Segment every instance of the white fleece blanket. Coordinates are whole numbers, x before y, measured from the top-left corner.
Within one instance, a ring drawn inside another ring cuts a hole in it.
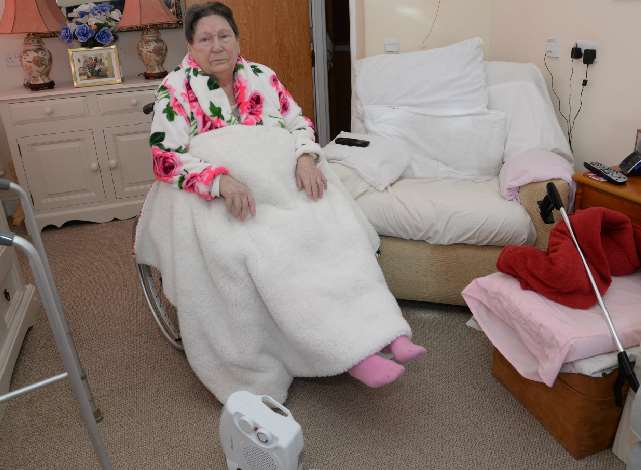
[[[259,126],[232,126],[196,136],[189,147],[193,155],[227,167],[231,175],[251,188],[256,201],[256,216],[244,222],[237,221],[228,213],[222,200],[206,201],[162,183],[156,183],[149,192],[138,224],[135,248],[137,262],[156,266],[162,272],[165,295],[177,308],[182,337],[189,363],[204,385],[223,403],[232,392],[240,390],[269,395],[284,403],[292,377],[328,376],[343,373],[366,357],[378,351],[400,335],[411,335],[410,329],[386,284],[374,254],[379,240],[336,177],[323,161],[323,168],[328,180],[328,191],[320,201],[314,202],[295,186],[295,138],[284,129]]]

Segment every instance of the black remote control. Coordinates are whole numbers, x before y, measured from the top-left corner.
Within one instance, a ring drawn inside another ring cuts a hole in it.
[[[360,147],[366,147],[368,146],[370,142],[366,140],[361,140],[352,138],[340,137],[335,139],[335,143],[341,145]]]
[[[626,182],[628,178],[624,174],[609,167],[599,162],[594,161],[592,162],[584,162],[584,167],[596,174],[603,177],[609,182],[616,184],[622,184]]]

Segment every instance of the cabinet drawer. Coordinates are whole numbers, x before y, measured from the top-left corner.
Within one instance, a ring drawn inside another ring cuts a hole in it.
[[[15,310],[15,306],[12,310],[10,305],[21,295],[21,285],[13,267],[15,258],[14,249],[9,247],[0,247],[0,321],[4,320],[5,324],[11,323],[12,319],[8,317]]]
[[[142,108],[147,104],[155,101],[155,91],[151,90],[140,90],[142,91],[123,92],[99,94],[97,98],[100,114],[104,116],[121,114],[142,113]]]
[[[62,119],[76,118],[88,116],[88,105],[85,97],[75,97],[71,98],[36,101],[25,103],[13,103],[9,104],[9,118],[13,124],[18,125]]]

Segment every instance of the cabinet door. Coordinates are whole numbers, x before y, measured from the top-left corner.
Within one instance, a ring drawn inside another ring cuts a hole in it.
[[[140,124],[132,126],[123,126],[107,128],[103,130],[107,151],[108,164],[117,199],[128,198],[138,198],[144,196],[153,182],[155,181],[152,169],[152,161],[149,144],[150,124]]]
[[[36,210],[46,210],[99,202],[105,200],[105,194],[96,152],[94,137],[91,129],[74,132],[25,137],[18,140],[22,161]]]

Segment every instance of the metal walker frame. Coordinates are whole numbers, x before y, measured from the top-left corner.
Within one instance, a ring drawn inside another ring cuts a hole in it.
[[[45,386],[66,378],[70,380],[73,394],[79,402],[81,417],[86,427],[93,447],[103,470],[112,470],[112,465],[104,443],[96,424],[104,419],[101,412],[96,406],[89,385],[86,373],[83,369],[65,317],[59,295],[55,285],[45,250],[40,235],[40,229],[36,221],[33,207],[28,194],[22,187],[6,179],[0,179],[0,190],[10,190],[18,193],[25,215],[25,224],[33,243],[11,232],[0,233],[0,245],[17,247],[27,256],[44,309],[53,334],[56,346],[62,358],[65,372],[56,375],[0,396],[0,402],[5,402]]]

